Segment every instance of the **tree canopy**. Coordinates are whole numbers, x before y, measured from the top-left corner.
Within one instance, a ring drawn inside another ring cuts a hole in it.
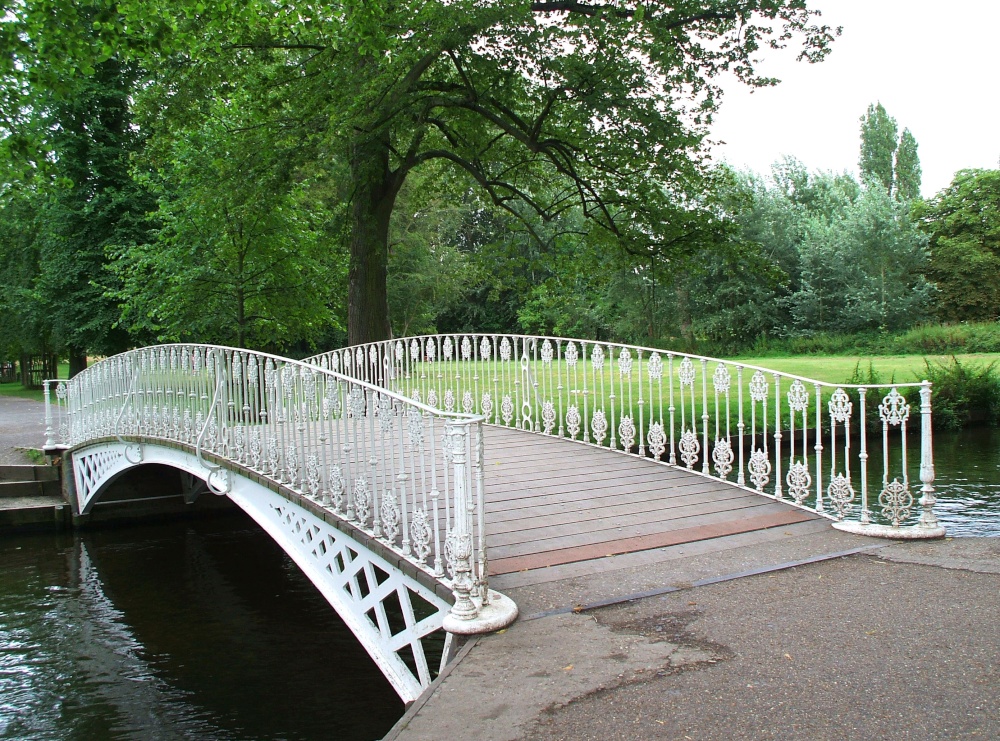
[[[1000,170],[964,170],[957,173],[950,186],[925,205],[921,204],[916,212],[930,241],[929,277],[936,283],[938,291],[936,302],[938,316],[947,321],[995,320],[1000,318],[1000,285],[995,278],[1000,272]]]
[[[390,220],[396,199],[409,173],[431,162],[443,162],[469,179],[496,205],[537,233],[537,223],[554,222],[575,204],[592,226],[608,233],[621,248],[636,254],[683,253],[712,222],[713,214],[694,202],[705,175],[704,126],[720,101],[713,79],[726,70],[755,86],[774,82],[757,74],[754,62],[763,51],[798,41],[802,58],[814,61],[826,55],[834,35],[801,0],[685,0],[668,5],[553,0],[506,2],[483,0],[309,3],[205,3],[200,0],[96,0],[92,4],[24,2],[11,9],[3,30],[10,53],[3,62],[5,122],[12,144],[31,141],[19,118],[26,84],[58,90],[68,71],[87,72],[111,56],[140,60],[151,76],[139,91],[146,117],[158,136],[182,135],[219,104],[239,104],[255,126],[295,135],[309,159],[340,170],[349,199],[348,333],[352,342],[380,339],[390,334],[386,279]]]

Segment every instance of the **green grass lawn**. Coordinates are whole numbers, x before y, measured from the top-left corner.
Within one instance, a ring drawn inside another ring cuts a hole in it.
[[[25,389],[19,381],[12,383],[0,383],[0,396],[9,396],[40,401],[44,401],[44,395],[42,389]],[[59,378],[68,378],[69,367],[67,363],[60,363],[58,367]]]
[[[0,384],[0,396],[6,396],[24,398],[39,401],[43,401],[43,390],[26,389],[18,382],[13,383],[6,383]]]
[[[589,358],[583,359],[570,371],[563,362],[547,365],[538,360],[528,361],[533,382],[538,384],[537,399],[557,401],[559,394],[556,387],[562,386],[562,410],[570,403],[578,404],[585,426],[596,408],[603,408],[610,416],[613,403],[615,424],[622,414],[630,412],[636,421],[639,417],[639,398],[643,399],[643,419],[656,418],[668,405],[671,385],[679,419],[683,400],[687,419],[691,419],[691,388],[687,387],[682,395],[678,374],[681,358],[674,356],[673,373],[669,374],[665,354],[660,353],[663,361],[663,380],[650,383],[647,370],[648,354],[641,361],[635,356],[630,376],[622,379],[615,357],[605,358],[603,370],[595,373]],[[926,363],[950,363],[952,356],[895,355],[879,356],[808,356],[724,359],[732,380],[729,402],[730,427],[734,426],[738,417],[737,365],[743,366],[744,412],[748,422],[752,407],[747,388],[755,367],[834,385],[821,387],[824,408],[837,385],[847,385],[858,368],[861,382],[874,387],[868,397],[878,403],[892,384],[914,384],[926,377]],[[491,360],[474,364],[460,361],[418,363],[410,368],[412,375],[397,389],[408,395],[420,388],[422,400],[428,401],[430,388],[435,388],[437,406],[443,408],[444,392],[449,389],[454,393],[454,409],[460,409],[462,392],[470,389],[477,405],[482,392],[491,391],[495,416],[504,393],[510,393],[515,403],[514,416],[518,417],[524,388],[521,366],[516,361],[501,362]],[[709,360],[706,369],[707,383],[702,382],[702,362],[695,361],[694,412],[700,427],[706,389],[709,414],[714,425],[716,402],[712,377],[718,362]],[[1000,354],[962,354],[954,357],[968,367],[981,367],[1000,361]],[[792,380],[784,377],[781,382],[781,417],[783,427],[790,423],[787,395]],[[769,427],[774,423],[773,375],[764,373],[770,390],[767,417]],[[815,388],[807,381],[809,400],[808,426],[815,423]],[[723,425],[726,417],[725,396],[719,396],[719,416]],[[869,380],[869,365],[878,380],[877,384]],[[532,409],[533,418],[539,417],[539,409]],[[764,409],[758,405],[758,420]],[[578,392],[587,388],[586,397]],[[796,426],[802,427],[800,414]]]
[[[756,365],[794,375],[831,383],[846,383],[859,365],[863,376],[867,378],[869,363],[884,382],[910,383],[922,380],[926,375],[925,358],[932,363],[941,362],[950,363],[952,356],[896,355],[892,356],[809,356],[740,358],[734,362]],[[954,356],[964,365],[982,366],[1000,362],[1000,353],[985,354],[963,354]]]

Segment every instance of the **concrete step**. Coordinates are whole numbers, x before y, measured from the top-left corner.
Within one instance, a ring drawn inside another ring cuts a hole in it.
[[[0,499],[0,531],[9,530],[48,528],[57,529],[68,526],[70,519],[70,509],[60,496],[41,495],[4,498]]]
[[[0,481],[0,500],[21,497],[44,496],[52,496],[59,497],[61,493],[60,481],[29,481]]]
[[[33,465],[0,465],[0,482],[13,481],[17,482],[34,481],[59,481],[59,470],[56,466]]]

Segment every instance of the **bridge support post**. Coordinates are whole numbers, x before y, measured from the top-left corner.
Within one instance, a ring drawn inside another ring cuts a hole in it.
[[[514,601],[487,588],[482,595],[475,594],[474,565],[474,536],[472,489],[468,477],[467,445],[469,433],[468,424],[454,423],[446,428],[454,471],[454,524],[445,541],[445,554],[452,576],[452,588],[455,598],[455,603],[443,620],[442,627],[451,634],[468,635],[492,632],[506,627],[516,619],[518,610]],[[480,501],[474,506],[483,507],[484,503]]]

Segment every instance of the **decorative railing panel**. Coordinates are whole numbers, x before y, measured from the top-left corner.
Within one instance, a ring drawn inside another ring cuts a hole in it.
[[[736,362],[624,344],[549,337],[470,334],[412,337],[342,349],[306,359],[319,367],[373,384],[444,412],[481,415],[488,423],[562,437],[664,462],[757,491],[838,520],[844,530],[911,537],[942,535],[934,513],[930,383],[874,385],[831,384]],[[921,440],[919,483],[911,480],[907,467],[907,440],[919,412],[921,422],[916,431]]]
[[[205,466],[209,488],[219,495],[228,492],[232,474],[220,460],[267,478],[347,521],[454,590],[452,632],[456,621],[475,620],[497,594],[489,591],[484,523],[482,415],[444,412],[364,380],[314,365],[247,350],[201,345],[168,345],[138,349],[99,362],[69,381],[46,381],[47,448],[71,448],[103,438],[118,438],[133,463],[141,459],[142,442],[163,440],[190,446]]]

